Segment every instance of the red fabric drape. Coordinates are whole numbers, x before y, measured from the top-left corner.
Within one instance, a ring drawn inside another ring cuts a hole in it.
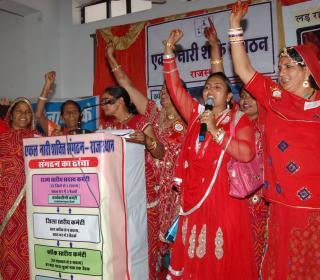
[[[311,0],[280,0],[281,4],[285,6],[293,5],[296,4],[309,1]]]
[[[146,86],[145,63],[145,34],[144,29],[139,35],[135,42],[126,50],[117,50],[116,53],[117,60],[122,66],[125,71],[130,78],[134,83],[135,87],[139,89],[141,92],[146,94]],[[116,84],[112,74],[105,60],[104,52],[106,43],[101,30],[97,30],[96,34],[97,38],[96,59],[95,73],[94,80],[94,90],[93,88],[94,95],[99,95],[103,92],[106,87]],[[112,31],[117,37],[119,33],[123,33],[128,30],[130,25],[124,25],[120,26],[114,27],[113,26]]]

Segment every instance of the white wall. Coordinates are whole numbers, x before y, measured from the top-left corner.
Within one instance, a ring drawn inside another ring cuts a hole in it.
[[[1,39],[0,50],[0,79],[1,91],[0,95],[12,98],[17,96],[38,97],[42,86],[44,73],[52,69],[57,71],[57,82],[56,97],[70,97],[91,95],[93,82],[93,43],[90,35],[98,28],[129,23],[206,8],[213,7],[213,0],[199,0],[195,3],[189,2],[183,3],[178,0],[168,0],[166,5],[157,5],[154,9],[84,25],[72,24],[72,0],[14,0],[40,11],[41,12],[24,17],[24,18],[0,12],[0,35]],[[227,3],[227,0],[215,0],[214,7]]]
[[[24,42],[24,36],[25,30],[24,23],[24,19],[10,14],[4,13],[0,11],[0,36],[1,40],[0,47],[0,96],[9,96],[9,94],[14,92],[18,95],[24,95],[26,82],[25,76],[26,60]]]

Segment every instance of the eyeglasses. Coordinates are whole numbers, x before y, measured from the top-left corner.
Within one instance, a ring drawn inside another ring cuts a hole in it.
[[[112,105],[116,103],[117,99],[115,98],[107,99],[106,97],[105,99],[101,99],[101,103],[100,103],[102,106],[107,105]]]

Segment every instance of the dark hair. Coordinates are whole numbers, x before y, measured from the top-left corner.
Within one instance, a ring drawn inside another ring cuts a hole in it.
[[[319,90],[320,89],[316,82],[315,81],[312,75],[310,74],[308,79],[310,84],[310,87],[316,90]]]
[[[207,79],[205,83],[211,78],[217,76],[221,78],[225,83],[227,87],[227,91],[228,93],[231,92],[232,94],[231,83],[225,74],[226,73],[220,72],[214,72],[210,74]],[[227,102],[229,103],[227,103],[230,109],[234,106],[233,105],[232,98]]]
[[[301,66],[303,67],[306,66],[304,61],[302,57],[300,55],[296,50],[294,47],[285,47],[281,49],[279,53],[279,59],[284,56],[288,56]]]
[[[136,114],[138,114],[136,107],[131,101],[130,97],[128,93],[123,87],[117,86],[106,87],[105,92],[106,92],[112,96],[114,98],[118,99],[122,97],[124,101],[129,113]]]
[[[81,128],[82,118],[82,110],[79,104],[75,101],[71,100],[66,100],[68,101],[63,102],[60,109],[60,115],[63,116],[64,114],[64,112],[66,105],[71,104],[75,105],[75,106],[77,109],[79,113],[78,126],[80,128]]]
[[[227,77],[223,72],[213,72],[215,73],[211,73],[208,77],[206,81],[206,82],[212,77],[217,76],[221,78],[225,83],[227,87],[227,91],[232,93],[231,87],[231,83]]]
[[[81,113],[81,108],[79,104],[75,101],[71,100],[66,100],[68,101],[63,102],[61,106],[60,111],[61,116],[65,115],[64,114],[64,110],[66,105],[68,104],[72,104],[76,106],[79,113],[80,115]]]
[[[252,99],[256,100],[256,99],[250,92],[245,89],[245,85],[244,84],[241,84],[240,88],[239,86],[239,96],[241,100],[241,96],[244,91],[249,94]]]

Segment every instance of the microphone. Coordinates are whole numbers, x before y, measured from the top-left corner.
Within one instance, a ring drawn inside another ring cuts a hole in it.
[[[205,123],[201,123],[200,127],[199,138],[199,142],[203,142],[205,140],[207,129],[207,124]],[[208,98],[205,103],[205,111],[208,110],[212,111],[214,105],[214,101],[212,97],[208,97]]]
[[[87,106],[84,107],[80,109],[80,114],[78,122],[78,128],[73,130],[71,130],[67,133],[71,135],[82,134],[91,133],[92,131],[85,129],[81,127],[83,114],[84,110],[95,107],[106,104],[103,102],[101,103],[95,104]]]
[[[81,110],[81,112],[87,109],[95,107],[102,105],[105,105],[106,103],[104,100],[103,102],[96,104],[91,105],[83,107]]]

